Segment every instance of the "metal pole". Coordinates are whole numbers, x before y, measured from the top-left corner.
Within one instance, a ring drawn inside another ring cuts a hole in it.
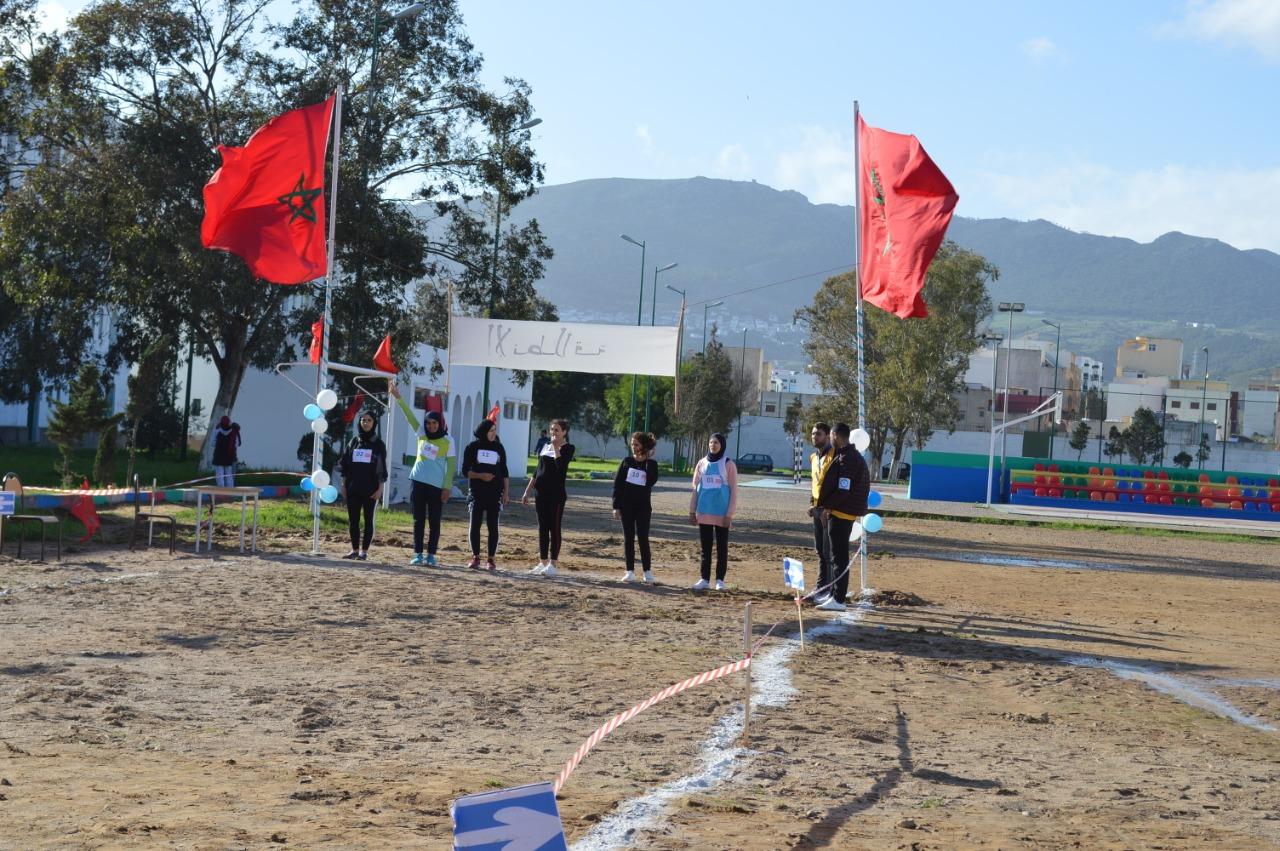
[[[631,384],[631,405],[628,434],[634,432],[636,423],[638,398],[637,389],[637,376],[633,374]],[[642,259],[640,271],[640,289],[637,316],[637,327],[641,326],[642,322],[643,294],[645,263],[646,242],[641,241],[640,246],[642,250]]]
[[[745,683],[743,730],[742,736],[744,742],[748,739],[752,690],[752,676],[750,664],[745,669],[746,676]],[[752,602],[745,603],[743,639],[743,655],[749,658],[751,654],[752,622]]]
[[[866,380],[864,348],[864,312],[862,290],[861,258],[862,254],[862,231],[860,220],[863,212],[861,147],[860,142],[860,113],[859,102],[854,100],[855,210],[854,266],[856,301],[856,344],[858,379],[858,407],[857,418],[858,428],[865,430],[866,422],[865,384]],[[867,589],[867,566],[865,545],[859,548],[860,558],[860,597]],[[879,471],[879,457],[875,464],[875,471]]]
[[[186,460],[188,448],[191,401],[192,366],[194,355],[194,335],[189,340],[189,348],[187,369],[182,434],[179,450],[179,460]]]
[[[735,456],[740,459],[741,455],[742,410],[745,400],[739,399],[739,413],[736,440],[736,445]],[[740,361],[740,375],[741,387],[745,388],[745,356],[747,337],[747,329],[744,328],[742,350]]]
[[[704,304],[704,320],[702,340],[702,353],[705,354],[707,337],[707,328],[709,307]]]
[[[505,153],[506,133],[504,133],[499,149],[499,179],[495,195],[495,226],[491,267],[491,281],[487,314],[488,318],[492,319],[496,304],[496,295],[498,283],[498,267],[500,243],[500,230],[502,210],[502,175],[505,168]],[[490,403],[489,397],[490,389],[490,367],[486,366],[484,371],[482,412],[488,412]]]
[[[644,431],[649,433],[650,427],[652,392],[652,375],[646,375],[646,388],[644,422]],[[656,326],[656,298],[659,267],[655,264],[651,302],[651,327]]]
[[[1007,343],[1005,372],[1003,409],[1001,425],[1001,457],[1002,461],[1001,472],[1003,478],[1006,463],[1007,443],[1007,434],[1005,430],[1008,417],[1012,335],[1013,315],[1014,311],[1009,309],[1009,329]]]
[[[1058,393],[1058,374],[1060,366],[1060,347],[1061,325],[1056,325],[1057,335],[1055,345],[1054,376],[1054,380],[1053,393]],[[1049,443],[1049,452],[1048,457],[1051,461],[1054,456],[1054,440],[1057,434],[1058,424],[1051,419],[1050,422],[1051,435]]]
[[[1207,383],[1209,375],[1209,352],[1208,347],[1203,347],[1206,362],[1202,388],[1202,397],[1200,409],[1201,413],[1200,418],[1200,428],[1201,442],[1204,442],[1206,436],[1204,432],[1205,410],[1207,394]],[[1204,460],[1198,457],[1202,454],[1198,445],[1197,450],[1198,469],[1203,470]]]

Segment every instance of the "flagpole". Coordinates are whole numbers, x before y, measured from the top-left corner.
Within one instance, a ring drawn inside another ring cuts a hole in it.
[[[318,366],[316,389],[318,395],[327,380],[329,368],[329,350],[331,323],[332,282],[336,274],[336,247],[335,238],[337,211],[337,197],[340,156],[340,139],[342,116],[343,88],[339,83],[335,95],[332,144],[331,191],[328,211],[327,258],[324,297],[323,327],[320,362]],[[321,502],[319,489],[312,488],[313,531],[311,555],[319,555],[320,513]],[[312,450],[313,470],[321,468],[323,461],[323,439],[321,433],[314,433]]]
[[[862,233],[861,221],[863,212],[862,183],[862,169],[860,145],[860,119],[859,102],[854,100],[855,199],[855,238],[854,242],[856,302],[856,340],[858,383],[858,409],[857,416],[858,428],[865,430],[865,393],[864,318],[861,275]],[[867,576],[866,547],[860,547],[860,590],[867,589]]]

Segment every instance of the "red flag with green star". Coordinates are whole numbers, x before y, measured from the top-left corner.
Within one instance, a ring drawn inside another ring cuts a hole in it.
[[[205,213],[200,234],[204,247],[232,252],[243,258],[255,276],[277,284],[300,284],[324,276],[327,270],[324,189],[324,162],[335,98],[331,97],[325,102],[281,114],[256,131],[243,147],[218,146],[223,163],[204,188]]]

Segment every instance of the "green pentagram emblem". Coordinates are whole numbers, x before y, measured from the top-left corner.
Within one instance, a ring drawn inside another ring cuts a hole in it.
[[[886,233],[885,243],[880,256],[887,256],[893,248],[892,234],[889,232],[887,216],[885,209],[885,193],[879,176],[875,168],[870,168],[870,178],[876,193],[873,200],[878,206],[877,214],[884,224]]]
[[[305,174],[301,174],[294,190],[290,193],[278,197],[278,201],[288,207],[291,212],[289,222],[291,223],[300,218],[313,223],[317,222],[317,214],[314,206],[315,202],[322,194],[322,188],[305,189]]]
[[[885,203],[885,196],[883,187],[876,169],[872,168],[870,171],[870,177],[873,185],[876,191],[875,202],[883,207]]]

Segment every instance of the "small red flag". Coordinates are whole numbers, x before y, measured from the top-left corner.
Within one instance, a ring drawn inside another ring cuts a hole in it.
[[[200,234],[204,247],[232,252],[243,258],[255,276],[280,284],[300,284],[324,276],[327,269],[324,190],[324,162],[335,97],[322,103],[284,113],[257,130],[243,147],[219,146],[222,164],[204,188],[205,213]]]
[[[311,325],[312,340],[310,346],[309,354],[310,362],[314,364],[320,364],[323,345],[324,323],[323,317]]]
[[[391,356],[391,336],[389,333],[380,344],[374,356],[373,364],[376,369],[386,372],[394,373],[398,373],[398,369],[394,363]]]
[[[498,403],[495,403],[489,412],[486,418],[487,419],[496,425],[498,423],[500,415],[500,407]]]
[[[424,403],[424,412],[429,413],[434,412],[443,416],[444,411],[443,406],[443,397],[435,393],[429,393],[425,396]]]
[[[87,543],[101,527],[101,522],[98,516],[91,496],[86,493],[74,500],[68,512],[83,524],[86,530],[86,535],[78,542]],[[86,478],[82,485],[82,490],[88,490],[88,482]]]
[[[349,424],[354,421],[362,405],[365,398],[364,392],[360,390],[345,410],[342,417],[344,423]]]
[[[944,238],[959,197],[950,182],[930,158],[915,136],[893,133],[869,126],[858,116],[860,152],[859,175],[863,202],[858,212],[861,241],[859,280],[863,299],[902,318],[927,317],[927,308],[921,294],[928,268]]]

